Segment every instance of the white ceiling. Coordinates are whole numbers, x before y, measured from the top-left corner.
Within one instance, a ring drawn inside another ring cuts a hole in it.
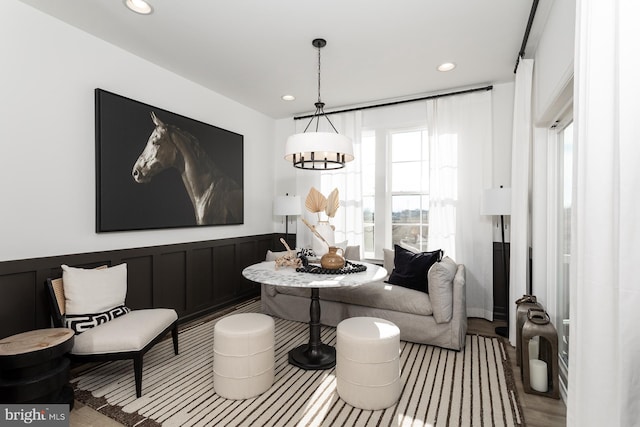
[[[322,51],[322,98],[328,110],[350,106],[513,80],[515,63],[523,38],[531,6],[530,0],[326,0],[319,2],[298,0],[149,0],[155,10],[151,15],[143,16],[129,11],[121,0],[20,0],[25,3],[249,107],[275,118],[282,118],[311,111],[317,98],[317,50],[310,44],[314,38],[325,38],[328,44]],[[457,69],[447,73],[436,71],[437,64],[448,61],[457,63]],[[280,99],[283,94],[296,95],[296,101],[287,102]]]

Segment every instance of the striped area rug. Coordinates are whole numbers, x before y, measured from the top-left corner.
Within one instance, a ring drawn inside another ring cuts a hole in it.
[[[120,361],[102,364],[83,372],[71,380],[76,392],[77,400],[128,426],[454,426],[524,426],[524,421],[504,344],[497,338],[467,335],[465,350],[459,352],[401,341],[401,365],[404,388],[397,404],[385,410],[370,411],[354,408],[340,399],[336,391],[335,369],[323,371],[305,371],[291,365],[287,361],[287,351],[308,341],[308,324],[276,319],[276,361],[274,386],[258,397],[246,400],[227,400],[216,395],[212,383],[212,350],[215,319],[191,326],[180,331],[180,356],[174,356],[170,339],[157,344],[144,358],[143,396],[136,400],[132,362]],[[260,301],[250,301],[232,312],[260,312]],[[322,327],[322,341],[335,346],[335,328]]]

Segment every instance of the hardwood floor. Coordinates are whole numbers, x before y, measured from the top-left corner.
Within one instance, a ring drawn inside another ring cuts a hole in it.
[[[76,401],[73,409],[70,414],[70,427],[74,426],[83,427],[115,427],[122,426],[122,424],[98,412],[87,406],[85,406]]]
[[[519,398],[524,414],[524,419],[527,427],[558,427],[566,425],[566,408],[563,401],[525,393],[522,385],[520,367],[517,366],[515,358],[515,348],[507,344],[507,350],[513,371]],[[121,424],[76,401],[74,409],[70,415],[70,427],[112,427],[121,426]],[[496,321],[492,322],[482,319],[470,318],[468,322],[468,333],[490,336],[496,336],[494,329],[498,326],[504,326],[505,322]]]
[[[566,407],[563,401],[532,394],[525,393],[522,383],[521,376],[521,368],[517,365],[515,348],[508,344],[506,345],[516,384],[518,395],[524,414],[525,423],[527,427],[558,427],[566,425]],[[491,322],[484,319],[474,318],[468,318],[468,333],[475,334],[475,333],[488,336],[497,336],[494,331],[496,326],[506,326],[506,322],[502,321],[497,321]]]

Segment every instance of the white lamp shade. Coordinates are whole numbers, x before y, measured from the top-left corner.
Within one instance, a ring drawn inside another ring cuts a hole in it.
[[[347,137],[337,133],[325,132],[309,132],[291,135],[287,140],[285,147],[285,160],[296,163],[301,162],[304,158],[304,163],[301,168],[308,169],[312,169],[316,168],[314,164],[321,165],[318,169],[333,169],[343,167],[342,157],[345,163],[354,160],[352,141]]]
[[[288,216],[299,215],[302,213],[301,204],[301,200],[300,196],[277,196],[274,201],[273,210],[273,214],[277,216]]]
[[[481,215],[510,215],[511,207],[511,188],[496,188],[494,189],[488,189],[484,190],[481,202]]]

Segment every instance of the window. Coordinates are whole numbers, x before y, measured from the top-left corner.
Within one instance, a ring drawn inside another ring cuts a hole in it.
[[[364,148],[361,153],[362,163],[362,193],[363,215],[363,230],[364,252],[366,258],[374,258],[376,241],[375,236],[375,203],[376,197],[375,188],[376,174],[375,135],[374,131],[362,134],[362,145]]]
[[[355,159],[343,169],[333,172],[321,172],[321,191],[326,194],[339,186],[341,202],[346,209],[340,209],[334,220],[337,241],[358,242],[363,258],[381,260],[384,256],[384,249],[399,243],[412,246],[417,250],[444,249],[451,258],[456,258],[456,240],[464,241],[464,253],[471,254],[476,246],[486,244],[479,237],[482,233],[475,233],[467,239],[457,239],[463,229],[487,226],[485,219],[477,214],[479,200],[476,196],[483,191],[490,171],[485,171],[484,158],[490,156],[492,140],[492,92],[484,90],[473,93],[448,97],[443,96],[423,102],[414,102],[339,114],[334,118],[345,135],[353,139]],[[484,271],[484,254],[461,259]]]
[[[390,133],[391,155],[391,172],[390,176],[391,186],[391,209],[392,221],[391,244],[405,243],[421,251],[426,250],[428,234],[429,190],[429,169],[428,142],[426,131],[421,130]]]
[[[362,135],[363,219],[364,229],[364,254],[366,258],[382,259],[382,248],[401,243],[412,246],[419,250],[426,250],[428,234],[429,192],[429,157],[428,136],[425,128],[411,129],[366,131]]]

